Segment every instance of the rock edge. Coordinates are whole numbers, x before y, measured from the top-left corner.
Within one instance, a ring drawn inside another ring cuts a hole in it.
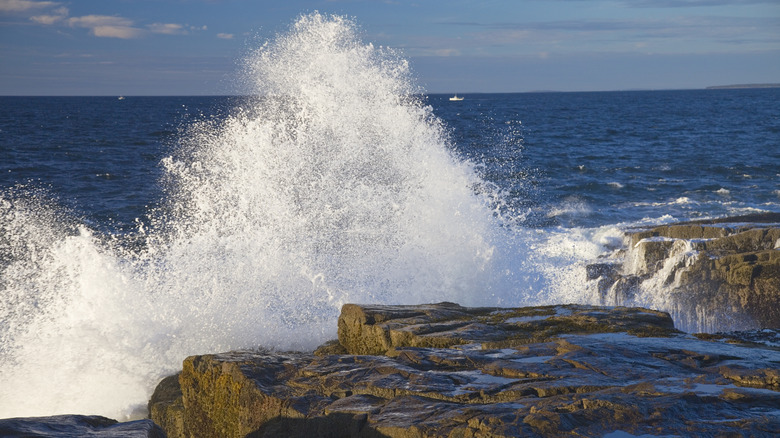
[[[165,429],[169,437],[308,436],[359,437],[594,436],[619,431],[635,434],[735,435],[771,436],[780,429],[780,376],[777,371],[780,349],[774,346],[728,338],[702,339],[675,331],[668,314],[645,309],[568,305],[508,309],[463,307],[451,302],[416,306],[344,305],[338,324],[339,339],[309,353],[257,350],[188,357],[179,376],[162,381],[150,403],[151,418]]]

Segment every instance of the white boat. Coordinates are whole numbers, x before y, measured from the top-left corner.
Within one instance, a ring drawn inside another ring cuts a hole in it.
[[[118,100],[124,100],[125,98],[124,96],[120,96],[119,95]]]
[[[460,101],[464,100],[464,97],[460,97],[455,94],[454,96],[449,98],[450,101]]]

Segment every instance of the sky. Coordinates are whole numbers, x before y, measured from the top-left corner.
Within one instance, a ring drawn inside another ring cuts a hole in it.
[[[421,87],[429,93],[564,91],[594,91],[640,89],[695,89],[709,86],[754,83],[780,83],[780,0],[374,0],[0,0],[0,95],[234,95],[237,72],[245,55],[287,28],[302,14],[314,12],[349,16],[359,24],[364,42],[398,49],[408,61]]]

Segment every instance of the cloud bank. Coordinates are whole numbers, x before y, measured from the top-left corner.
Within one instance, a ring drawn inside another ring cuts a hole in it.
[[[176,23],[154,23],[143,26],[137,25],[133,20],[121,16],[92,14],[80,16],[70,16],[70,11],[59,2],[47,1],[19,0],[0,0],[0,13],[23,14],[33,14],[28,17],[30,21],[40,25],[65,25],[72,28],[87,29],[90,34],[96,37],[126,39],[140,38],[152,34],[177,35],[186,35],[194,31],[206,30],[207,26],[187,26]],[[224,34],[219,38],[226,38]]]
[[[32,10],[43,9],[57,6],[60,4],[56,2],[46,1],[15,0],[0,0],[0,12],[26,12]]]

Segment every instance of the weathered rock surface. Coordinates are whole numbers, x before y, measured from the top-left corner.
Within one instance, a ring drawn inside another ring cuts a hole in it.
[[[0,437],[47,437],[70,438],[92,437],[99,438],[165,438],[165,432],[150,420],[142,420],[120,423],[115,420],[99,416],[69,415],[57,415],[59,416],[0,419]]]
[[[663,307],[680,312],[681,316],[675,315],[677,322],[682,318],[691,320],[707,318],[735,329],[780,328],[780,214],[762,214],[709,221],[689,222],[633,231],[626,234],[627,251],[615,260],[608,260],[587,267],[587,279],[597,281],[603,305],[631,305],[639,293],[662,295],[661,289],[667,289],[668,300]],[[704,322],[694,322],[693,329],[710,330]]]
[[[150,403],[152,419],[165,427],[169,437],[319,436],[324,437],[429,437],[602,436],[619,430],[633,435],[716,436],[775,436],[780,430],[780,349],[772,341],[778,332],[766,331],[750,336],[702,335],[702,339],[675,331],[667,314],[641,309],[570,305],[513,309],[466,308],[450,303],[417,306],[344,306],[339,322],[339,341],[327,344],[313,353],[254,351],[240,351],[186,358],[180,376],[163,380]]]
[[[397,347],[426,347],[443,348],[463,344],[479,343],[484,348],[501,348],[545,341],[562,334],[573,333],[595,333],[626,332],[641,336],[660,334],[667,335],[675,331],[673,322],[667,313],[635,308],[602,309],[597,307],[576,305],[531,307],[510,309],[502,308],[466,308],[454,303],[441,303],[430,305],[406,306],[373,306],[348,304],[343,307],[338,323],[338,340],[348,354],[385,354]]]

